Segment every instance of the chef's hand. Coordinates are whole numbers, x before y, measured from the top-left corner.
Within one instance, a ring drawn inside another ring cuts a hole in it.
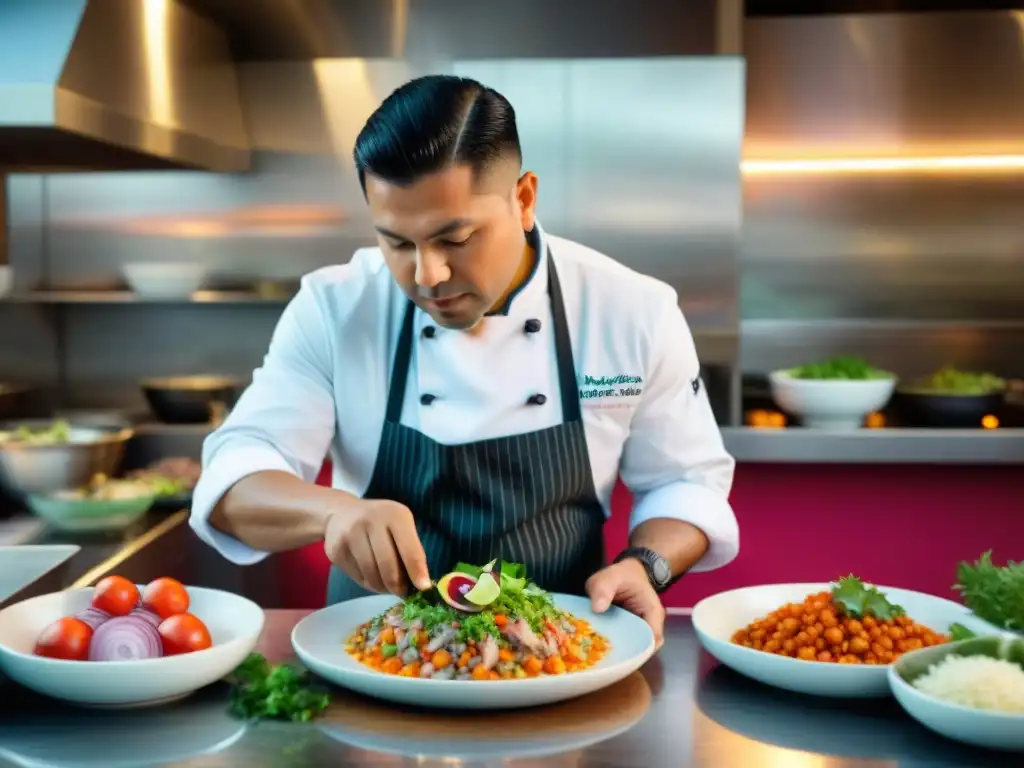
[[[666,613],[661,601],[649,580],[646,570],[640,562],[631,557],[606,567],[594,574],[586,583],[586,590],[592,601],[592,609],[597,613],[604,613],[612,603],[618,604],[644,619],[650,626],[654,633],[657,649],[663,645],[665,617]]]
[[[385,500],[360,499],[329,517],[325,532],[325,550],[330,561],[363,587],[374,592],[403,595],[408,592],[410,579],[417,589],[425,589],[431,586],[425,553],[419,538],[411,511],[401,503]]]

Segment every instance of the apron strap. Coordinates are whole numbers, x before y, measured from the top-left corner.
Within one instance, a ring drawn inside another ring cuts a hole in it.
[[[564,424],[582,420],[578,381],[573,358],[571,342],[561,288],[550,249],[548,247],[547,252],[550,303],[554,327],[554,337]]]
[[[408,299],[393,363],[393,369],[390,381],[386,413],[386,420],[396,424],[400,424],[406,389],[412,349],[415,305],[412,301]]]
[[[571,342],[561,288],[549,247],[547,251],[548,273],[548,292],[554,327],[554,338],[562,407],[563,423],[579,422],[582,418],[577,377],[573,358]],[[400,423],[406,390],[412,350],[415,305],[411,300],[407,302],[393,362],[386,412],[386,420],[393,423]]]

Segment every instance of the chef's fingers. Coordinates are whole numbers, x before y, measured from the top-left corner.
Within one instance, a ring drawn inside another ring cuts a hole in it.
[[[388,592],[381,578],[368,531],[362,525],[352,531],[352,535],[348,542],[354,558],[363,577],[363,587],[378,593]]]
[[[407,584],[402,564],[388,527],[377,525],[370,528],[369,537],[379,573],[386,591],[398,596],[406,595],[407,591]]]
[[[595,613],[603,613],[608,610],[617,595],[621,581],[621,573],[613,567],[606,567],[596,573],[588,579],[585,586],[586,592],[591,597],[592,609]]]
[[[361,586],[366,587],[366,583],[361,571],[346,542],[341,542],[333,545],[327,551],[327,555],[332,564],[338,567],[350,577],[355,582]]]
[[[649,624],[654,634],[656,649],[660,649],[664,641],[664,628],[666,613],[665,609],[659,597],[649,583],[642,586],[636,595],[631,598],[628,603],[631,607],[635,606],[635,612]]]
[[[406,572],[415,587],[421,590],[430,588],[431,584],[425,553],[417,532],[412,514],[407,508],[401,507],[393,516],[389,526],[390,532],[402,561]]]

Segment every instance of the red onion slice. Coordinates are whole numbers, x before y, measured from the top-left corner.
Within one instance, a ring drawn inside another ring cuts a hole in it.
[[[99,626],[94,632],[90,646],[89,661],[125,661],[158,658],[162,656],[162,642],[158,631],[148,620],[137,615],[131,615],[110,619]]]
[[[157,629],[163,620],[156,614],[142,607],[136,607],[131,611],[130,616],[136,616],[143,619],[152,624]]]
[[[89,607],[81,611],[74,617],[82,621],[95,631],[99,626],[107,621],[111,618],[109,614],[99,609],[93,607]]]

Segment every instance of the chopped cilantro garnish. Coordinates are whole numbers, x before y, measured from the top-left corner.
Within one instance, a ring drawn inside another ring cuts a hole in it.
[[[500,574],[500,592],[498,598],[478,614],[460,611],[440,600],[436,589],[425,590],[414,594],[405,599],[402,611],[404,621],[420,621],[428,632],[438,626],[455,622],[459,625],[457,636],[460,641],[472,640],[480,641],[488,634],[500,639],[501,631],[495,621],[495,615],[502,614],[512,621],[522,617],[536,633],[543,631],[545,623],[562,615],[552,602],[551,596],[527,578],[525,567],[521,564],[497,561],[493,571]],[[482,567],[459,562],[453,570],[477,578],[483,573]],[[379,627],[381,616],[374,619]]]
[[[952,641],[956,641],[974,638],[977,634],[960,623],[954,623],[950,625],[949,632]]]
[[[848,616],[859,618],[870,615],[882,620],[890,620],[897,616],[906,615],[902,607],[889,602],[883,593],[873,586],[869,586],[859,579],[852,575],[839,579],[832,587],[832,598]]]
[[[303,670],[287,665],[272,665],[260,654],[252,652],[230,677],[233,684],[230,709],[234,716],[244,719],[272,719],[308,722],[324,711],[330,703],[330,697],[328,693],[310,684],[308,674]]]

